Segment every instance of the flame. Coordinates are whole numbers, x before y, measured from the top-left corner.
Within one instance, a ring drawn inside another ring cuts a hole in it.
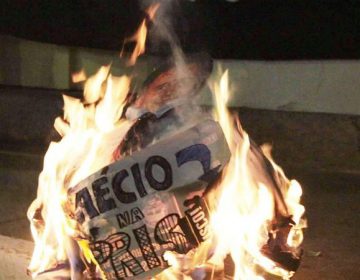
[[[152,5],[146,10],[147,18],[143,20],[135,34],[129,38],[125,40],[125,43],[130,42],[136,42],[136,44],[128,63],[129,66],[135,64],[138,56],[139,56],[145,52],[145,44],[148,31],[147,24],[147,22],[151,21],[154,17],[160,5],[161,4],[157,3]],[[121,57],[122,55],[122,51],[120,55]]]
[[[29,269],[34,277],[49,268],[66,262],[73,249],[71,238],[77,236],[77,225],[64,214],[64,207],[66,200],[67,189],[102,167],[108,165],[111,160],[112,153],[133,123],[119,118],[124,108],[124,102],[130,86],[130,80],[127,76],[116,77],[109,74],[109,65],[100,69],[97,74],[89,78],[85,84],[85,102],[64,95],[64,117],[55,119],[55,127],[63,137],[59,143],[51,143],[44,159],[44,168],[39,178],[39,185],[37,197],[28,211],[35,247]],[[218,83],[214,85],[216,105],[215,117],[219,122],[230,147],[232,156],[229,163],[223,173],[221,181],[216,189],[209,194],[207,199],[212,210],[210,227],[212,235],[209,241],[205,242],[190,256],[183,257],[167,251],[164,257],[172,267],[158,275],[155,279],[178,279],[179,274],[185,279],[192,279],[183,272],[185,267],[190,271],[196,269],[200,271],[210,267],[214,271],[223,268],[225,258],[230,255],[235,265],[234,279],[265,279],[258,272],[258,266],[271,273],[287,278],[291,277],[292,273],[279,267],[262,253],[261,248],[268,241],[269,226],[274,218],[275,200],[270,188],[265,181],[257,180],[259,170],[253,170],[249,164],[250,152],[250,139],[241,127],[239,121],[230,114],[226,107],[226,103],[229,98],[228,82],[228,72],[225,72]],[[287,238],[288,247],[298,248],[302,241],[302,228],[306,225],[302,219],[304,208],[299,202],[302,194],[301,187],[297,181],[291,179],[283,191],[288,213],[296,225],[291,230]],[[80,240],[79,245],[87,262],[97,264],[86,242]],[[287,180],[280,167],[275,164],[270,155],[270,147],[265,145],[262,148],[265,155],[280,175]]]
[[[183,257],[172,253],[166,256],[172,267],[159,275],[154,279],[178,279],[180,274],[186,280],[188,276],[184,268],[189,267],[193,270],[211,270],[211,280],[217,270],[224,270],[224,262],[230,255],[234,265],[233,279],[250,279],[259,280],[264,279],[264,271],[288,279],[295,273],[280,267],[273,261],[263,254],[262,249],[269,239],[269,234],[277,234],[270,231],[276,214],[276,202],[271,187],[266,185],[266,181],[262,175],[263,170],[256,170],[250,163],[252,159],[249,136],[242,128],[238,116],[232,116],[226,106],[229,99],[229,84],[228,71],[225,71],[218,82],[214,84],[212,88],[214,93],[215,106],[214,117],[220,124],[230,147],[232,156],[222,175],[221,180],[217,188],[208,195],[207,200],[212,208],[210,225],[211,239],[201,244],[185,263],[179,264]],[[282,170],[273,160],[270,153],[271,149],[269,145],[263,145],[262,150],[266,157],[285,183],[286,187],[282,190],[287,213],[295,224],[291,229],[287,238],[287,246],[296,251],[303,239],[302,230],[307,225],[303,217],[305,209],[300,203],[302,192],[300,184],[294,180],[288,181]]]
[[[265,279],[257,274],[256,266],[259,265],[269,272],[287,278],[291,277],[292,273],[279,268],[269,259],[264,256],[261,251],[262,246],[267,243],[269,232],[269,226],[274,218],[275,201],[271,190],[257,173],[262,170],[251,170],[251,164],[249,164],[251,150],[249,136],[241,127],[237,117],[232,117],[226,107],[226,103],[229,99],[229,89],[228,72],[224,71],[219,83],[214,85],[214,96],[216,103],[215,119],[217,118],[223,130],[231,150],[232,156],[218,188],[212,196],[213,207],[214,211],[211,216],[211,226],[216,244],[215,252],[209,261],[221,266],[226,255],[230,254],[235,264],[234,279]],[[287,184],[288,189],[284,191],[285,200],[289,213],[296,225],[292,228],[287,241],[289,246],[296,248],[302,243],[302,229],[305,225],[302,219],[304,208],[300,203],[300,198],[302,194],[300,185],[297,181],[293,180]],[[277,171],[281,174],[283,179],[287,180],[281,168],[277,166],[271,158],[269,146],[264,146],[265,154]]]
[[[287,244],[291,247],[296,248],[300,246],[303,240],[303,231],[302,229],[307,227],[307,222],[303,217],[305,212],[305,208],[300,202],[302,194],[302,190],[301,186],[298,181],[293,179],[288,182],[288,188],[285,194],[285,198],[286,204],[292,216],[292,220],[294,221],[295,225],[289,233],[287,240]],[[271,146],[265,143],[261,148],[264,153],[270,161],[273,166],[283,178],[287,178],[284,173],[280,166],[275,163],[271,155]]]
[[[211,210],[210,217],[210,237],[195,250],[190,251],[187,255],[179,255],[172,252],[166,252],[163,257],[171,267],[158,275],[153,279],[191,279],[191,273],[203,274],[210,270],[212,275],[224,270],[224,262],[230,257],[235,266],[232,279],[263,279],[264,271],[289,279],[294,273],[281,267],[264,253],[263,249],[272,235],[275,239],[279,230],[272,228],[278,217],[289,217],[293,223],[286,237],[287,249],[296,251],[303,238],[301,229],[307,225],[302,218],[305,210],[300,203],[302,192],[300,184],[294,180],[288,180],[280,167],[276,165],[270,154],[270,147],[265,145],[259,150],[253,147],[248,135],[242,128],[237,117],[232,116],[226,107],[230,96],[228,71],[225,71],[218,82],[213,85],[215,107],[214,118],[220,123],[232,155],[216,187],[208,193],[206,199]],[[73,265],[71,256],[78,256],[76,250],[80,248],[85,265],[97,264],[86,240],[78,238],[81,234],[75,221],[66,216],[67,194],[69,188],[113,161],[113,152],[135,122],[121,118],[130,88],[130,78],[126,76],[112,76],[111,71],[111,64],[100,68],[96,74],[87,78],[84,87],[84,101],[64,95],[64,116],[55,120],[54,126],[62,137],[61,141],[51,143],[44,159],[44,167],[39,177],[39,181],[37,197],[28,210],[35,246],[29,269],[33,277],[51,268],[70,262],[70,270]],[[130,58],[131,66],[136,62],[136,58],[144,52],[145,38],[147,33],[146,20],[144,20],[134,36],[126,41],[136,41],[136,46]],[[276,193],[262,167],[258,162],[267,159],[281,183]],[[147,10],[149,20],[153,18],[159,5],[155,4]],[[85,73],[81,72],[73,76],[74,81],[81,81],[86,78]],[[74,240],[78,241],[78,247],[74,246]],[[101,270],[97,269],[102,278]]]
[[[54,127],[62,137],[61,142],[51,142],[44,158],[44,167],[39,177],[37,197],[29,207],[27,214],[31,224],[31,230],[35,244],[32,258],[28,268],[33,277],[47,270],[68,262],[71,255],[76,255],[72,239],[79,234],[76,230],[77,226],[75,222],[67,217],[64,211],[67,201],[67,192],[69,187],[74,185],[97,170],[109,164],[113,159],[113,152],[134,122],[120,119],[130,87],[130,78],[126,76],[117,77],[110,74],[111,64],[100,68],[96,74],[86,78],[84,70],[73,74],[72,78],[74,82],[86,81],[84,85],[84,101],[63,94],[64,104],[64,116],[55,120]],[[130,40],[136,40],[137,44],[130,58],[130,63],[135,63],[137,57],[144,52],[146,33],[147,35],[146,20],[144,20],[136,33]],[[87,262],[97,263],[86,243],[80,240],[79,245]],[[154,16],[160,4],[155,4],[149,7],[146,13],[151,21]]]
[[[86,73],[84,69],[81,69],[80,71],[73,73],[72,72],[71,78],[72,76],[72,81],[73,83],[77,83],[85,81],[87,78]]]
[[[234,122],[226,108],[226,103],[229,99],[228,80],[228,72],[226,71],[222,76],[220,80],[219,85],[215,85],[216,115],[231,149],[232,156],[221,181],[218,205],[211,217],[212,228],[217,242],[216,249],[211,261],[220,266],[226,255],[230,253],[235,263],[235,270],[234,279],[259,279],[255,272],[254,265],[250,258],[252,257],[256,258],[259,254],[259,249],[266,241],[266,232],[264,227],[273,215],[273,204],[271,195],[265,186],[260,183],[254,186],[249,173],[247,161],[247,155],[250,147],[249,136],[241,130],[240,126],[236,131],[233,126]],[[240,133],[243,134],[242,140]],[[229,230],[224,231],[225,228]]]
[[[91,95],[87,100],[90,104],[84,104],[78,99],[64,95],[64,118],[56,118],[55,127],[63,137],[60,142],[51,143],[44,159],[44,167],[39,179],[37,198],[28,209],[28,216],[31,221],[31,229],[35,243],[35,248],[29,268],[33,276],[47,269],[67,261],[69,253],[72,249],[70,238],[76,235],[76,225],[64,214],[64,204],[66,204],[68,188],[97,170],[111,162],[112,154],[120,140],[131,126],[132,122],[120,119],[126,96],[129,90],[130,80],[127,76],[117,77],[109,75],[104,80],[104,72],[102,68],[96,75],[88,79],[85,85],[85,94],[103,90],[103,97]],[[90,103],[89,100],[96,103]]]

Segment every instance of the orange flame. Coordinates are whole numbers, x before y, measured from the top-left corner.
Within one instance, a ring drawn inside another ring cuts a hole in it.
[[[148,21],[153,19],[160,5],[158,2],[157,4],[151,5],[146,11],[148,18],[143,20],[140,26],[133,36],[125,40],[125,43],[130,42],[136,42],[136,44],[128,63],[129,67],[130,66],[135,64],[138,57],[145,52],[145,44],[148,31],[147,24]],[[119,55],[122,56],[122,53]]]
[[[250,142],[249,138],[245,131],[241,128],[239,120],[231,115],[225,106],[229,98],[229,89],[228,72],[225,71],[219,82],[214,84],[213,88],[216,107],[214,114],[222,128],[231,150],[232,157],[224,171],[218,187],[208,195],[207,200],[212,208],[210,229],[212,237],[189,255],[187,261],[181,262],[185,257],[172,253],[165,256],[173,267],[161,273],[154,279],[178,279],[178,274],[187,279],[186,268],[197,269],[212,269],[212,275],[219,270],[224,270],[224,259],[230,254],[235,266],[233,279],[253,279],[259,280],[264,279],[258,267],[272,274],[278,275],[285,279],[290,278],[294,272],[283,269],[263,254],[261,250],[268,240],[270,232],[269,226],[274,218],[275,200],[273,194],[260,174],[264,170],[257,170],[251,169]],[[291,229],[287,240],[288,246],[295,249],[302,243],[302,229],[307,225],[302,218],[305,208],[299,203],[302,194],[300,184],[294,180],[288,181],[280,167],[275,164],[270,155],[270,147],[264,144],[263,151],[274,167],[287,183],[287,188],[283,192],[288,212],[295,224]]]
[[[44,159],[44,168],[40,176],[37,197],[28,210],[28,216],[31,222],[31,229],[35,242],[34,252],[29,268],[34,278],[45,270],[67,261],[72,249],[72,240],[78,236],[78,225],[66,216],[64,211],[67,201],[67,192],[69,188],[96,171],[111,163],[113,152],[134,122],[120,118],[124,109],[124,105],[130,86],[130,80],[127,76],[115,77],[110,72],[111,65],[101,67],[97,73],[86,80],[84,87],[84,101],[64,95],[64,116],[55,120],[55,128],[62,137],[61,142],[51,143]],[[168,251],[163,256],[172,267],[155,276],[155,279],[190,279],[189,271],[210,269],[214,272],[223,269],[225,259],[230,255],[235,265],[233,279],[265,279],[259,274],[258,267],[266,271],[288,279],[293,273],[281,268],[273,261],[264,255],[261,249],[267,242],[269,235],[277,233],[271,231],[270,226],[276,215],[276,198],[261,169],[254,167],[250,141],[249,137],[241,127],[238,119],[230,114],[226,107],[229,99],[229,85],[227,70],[213,87],[216,106],[214,118],[220,123],[232,155],[219,183],[206,197],[211,209],[210,237],[195,250],[181,256]],[[287,237],[287,246],[296,249],[302,242],[302,228],[306,226],[303,216],[304,208],[299,202],[302,194],[301,187],[297,181],[287,179],[281,169],[271,158],[269,146],[264,145],[262,151],[286,185],[280,190],[284,200],[284,212],[292,217],[294,224]],[[126,41],[136,41],[136,46],[130,58],[130,65],[134,64],[138,56],[144,52],[145,38],[147,33],[146,20],[144,20],[134,36]],[[86,261],[96,263],[95,259],[88,247],[87,243],[83,241],[78,244]],[[159,3],[150,7],[147,11],[149,18],[153,19]],[[80,81],[86,77],[83,73],[78,73],[73,79]]]
[[[72,82],[74,83],[78,83],[86,80],[87,77],[85,72],[83,68],[82,70],[78,71],[79,72],[72,73],[71,78],[72,76]]]
[[[286,278],[291,276],[292,272],[288,272],[278,267],[261,253],[261,248],[267,242],[269,233],[268,226],[274,217],[274,197],[265,182],[257,178],[256,173],[262,170],[252,170],[249,163],[250,143],[248,135],[243,131],[237,118],[231,117],[226,108],[226,103],[229,99],[228,72],[226,71],[222,76],[219,83],[214,86],[216,105],[216,115],[227,139],[232,153],[232,157],[224,173],[219,189],[215,194],[218,198],[212,214],[212,228],[216,244],[215,252],[210,261],[220,265],[227,254],[230,254],[235,264],[235,270],[234,279],[264,279],[256,273],[255,265],[259,265],[269,272]],[[299,246],[302,240],[301,228],[305,226],[301,219],[305,208],[299,204],[301,195],[301,186],[295,181],[291,181],[288,185],[288,189],[284,191],[286,205],[296,225],[288,236],[288,245],[295,248]],[[273,165],[281,174],[287,180],[283,172],[273,161],[270,157],[269,148],[267,154]],[[234,129],[234,123],[238,123],[238,127]]]
[[[76,235],[76,225],[66,217],[63,206],[66,202],[68,188],[110,162],[112,157],[112,153],[126,132],[131,127],[132,122],[120,119],[124,101],[129,89],[130,80],[127,76],[117,77],[110,75],[105,79],[102,70],[94,77],[90,77],[84,87],[90,92],[95,92],[104,86],[104,96],[88,99],[98,103],[83,104],[80,100],[64,95],[64,118],[56,118],[55,127],[63,137],[61,141],[51,143],[44,159],[44,167],[39,179],[37,198],[28,209],[28,216],[31,222],[31,228],[35,243],[35,248],[29,269],[34,276],[43,271],[67,260],[69,250],[71,250],[70,237]],[[102,145],[106,141],[106,146]]]
[[[64,118],[58,118],[55,122],[55,127],[63,137],[59,143],[51,143],[44,160],[44,168],[39,178],[39,185],[37,198],[28,210],[35,247],[29,269],[34,276],[43,271],[67,260],[71,245],[71,238],[77,236],[77,225],[66,217],[64,213],[67,189],[102,167],[108,165],[113,151],[133,123],[126,120],[119,120],[124,106],[124,101],[130,85],[130,80],[127,76],[115,77],[109,74],[109,66],[101,68],[97,74],[86,81],[84,94],[89,93],[86,104],[75,98],[64,96]],[[183,257],[169,251],[163,256],[172,267],[154,278],[159,279],[176,279],[181,275],[184,279],[188,277],[184,270],[204,269],[209,266],[215,271],[223,268],[225,257],[230,255],[235,264],[234,279],[265,279],[258,275],[258,266],[271,273],[287,278],[291,277],[293,273],[279,267],[262,253],[261,249],[268,239],[269,225],[274,217],[274,197],[265,181],[257,180],[259,170],[250,169],[250,141],[248,135],[241,128],[238,120],[233,118],[226,108],[226,103],[229,98],[228,81],[228,74],[226,71],[218,83],[214,85],[216,105],[215,117],[221,125],[233,156],[224,171],[219,186],[206,197],[212,210],[210,227],[211,237],[196,250]],[[302,243],[302,228],[306,225],[302,217],[305,208],[299,203],[302,192],[299,183],[293,180],[288,182],[287,188],[283,190],[287,210],[295,223],[288,236],[287,242],[290,247],[296,248]],[[97,264],[87,245],[80,242],[79,244],[87,261]],[[269,145],[261,147],[275,169],[287,180],[281,169],[271,159]]]
[[[64,117],[55,119],[54,127],[63,138],[60,142],[50,144],[44,159],[44,167],[39,177],[39,181],[37,197],[28,209],[28,217],[31,222],[31,230],[35,243],[33,255],[28,269],[34,277],[44,271],[68,260],[68,253],[72,250],[71,237],[76,235],[76,225],[66,217],[63,208],[66,203],[67,189],[97,170],[111,162],[112,153],[133,122],[120,119],[124,106],[125,99],[129,91],[130,80],[127,76],[117,77],[110,74],[111,65],[101,67],[97,73],[86,80],[84,87],[84,101],[64,95]],[[129,41],[136,41],[136,45],[129,62],[134,65],[138,56],[145,51],[145,41],[147,33],[146,20],[144,20],[136,33]],[[86,75],[83,70],[72,75],[73,82],[79,82],[86,79]],[[146,11],[150,21],[154,16],[159,4],[155,4]],[[95,260],[88,255],[87,259]]]

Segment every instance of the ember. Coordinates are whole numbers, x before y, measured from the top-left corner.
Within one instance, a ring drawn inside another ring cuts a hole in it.
[[[261,148],[251,141],[236,117],[232,117],[225,106],[230,94],[226,71],[212,86],[216,108],[213,117],[196,105],[197,94],[212,71],[212,60],[206,55],[181,56],[177,50],[176,59],[168,60],[152,74],[138,93],[130,93],[131,83],[129,76],[116,77],[111,74],[111,66],[103,66],[96,75],[85,80],[84,101],[64,96],[64,117],[56,119],[55,126],[63,137],[61,141],[51,144],[44,160],[44,169],[39,178],[38,196],[29,209],[28,213],[35,242],[34,254],[29,268],[34,278],[45,275],[66,275],[72,279],[87,278],[119,279],[130,278],[143,279],[153,277],[157,279],[202,279],[216,275],[220,279],[228,276],[237,279],[263,279],[264,271],[289,279],[299,266],[301,251],[304,206],[300,205],[301,187],[297,182],[286,178],[283,172],[272,160],[267,145]],[[135,63],[137,56],[143,53],[147,24],[155,15],[158,5],[149,8],[147,18],[132,39],[138,42],[129,64]],[[81,80],[86,76],[82,73],[74,78]]]

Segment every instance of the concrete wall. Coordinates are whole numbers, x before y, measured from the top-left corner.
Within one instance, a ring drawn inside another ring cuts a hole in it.
[[[228,68],[233,94],[229,105],[240,109],[240,116],[245,128],[258,144],[269,142],[273,144],[275,157],[283,166],[317,169],[333,169],[352,172],[360,172],[360,90],[360,61],[343,61],[271,62],[249,61],[217,61],[212,75],[216,77],[218,64],[222,64],[223,69]],[[156,64],[156,58],[148,57],[141,59],[136,68],[126,68],[118,53],[86,49],[77,49],[38,43],[7,37],[0,37],[0,165],[5,166],[11,164],[17,167],[22,161],[25,167],[30,166],[37,168],[41,166],[41,157],[50,140],[57,136],[53,126],[54,119],[62,113],[62,105],[61,92],[78,88],[70,82],[70,73],[84,67],[88,74],[94,73],[100,65],[107,64],[113,61],[113,71],[116,75],[139,73],[135,78],[140,83]],[[205,88],[202,93],[202,104],[211,105],[211,93]],[[80,95],[80,90],[74,93]]]
[[[360,61],[291,61],[283,62],[245,61],[224,60],[215,62],[224,69],[229,69],[229,75],[232,85],[233,93],[230,102],[230,106],[243,106],[253,108],[288,111],[317,112],[360,115]],[[208,103],[210,99],[205,99],[204,102]]]
[[[49,44],[44,44],[15,38],[6,36],[0,36],[0,84],[5,85],[14,85],[30,87],[55,88],[60,89],[68,88],[69,80],[69,53],[68,48]]]
[[[242,125],[248,133],[258,144],[269,143],[273,146],[273,155],[277,163],[286,170],[296,169],[312,171],[325,171],[360,174],[360,117],[346,115],[315,113],[291,112],[267,110],[239,109],[239,114]]]
[[[230,102],[231,106],[287,111],[318,112],[342,114],[360,115],[360,61],[290,61],[284,62],[217,60],[215,65],[221,65],[223,69],[229,69],[233,92]],[[118,53],[98,50],[66,47],[40,43],[4,36],[0,36],[0,84],[68,90],[76,88],[71,82],[70,77],[71,73],[84,68],[88,74],[92,74],[102,65],[112,63],[113,73],[119,75],[137,73],[136,78],[140,83],[156,64],[156,59],[152,57],[145,57],[141,59],[135,68],[126,68]],[[207,105],[211,104],[211,95],[208,90],[203,90],[202,103]],[[216,69],[212,75],[217,76]]]
[[[71,80],[71,73],[84,69],[87,75],[92,75],[103,65],[112,64],[112,73],[115,75],[131,74],[136,73],[135,80],[146,76],[151,70],[154,64],[154,58],[148,57],[139,59],[135,67],[126,67],[124,60],[119,57],[120,52],[113,52],[100,50],[68,47],[30,41],[7,36],[0,35],[0,85],[5,85],[29,87],[64,90],[78,89],[78,85],[73,84]]]

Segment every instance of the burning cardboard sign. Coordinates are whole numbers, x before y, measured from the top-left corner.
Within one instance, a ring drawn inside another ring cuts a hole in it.
[[[209,237],[209,213],[205,201],[202,197],[205,190],[216,178],[218,174],[227,163],[230,155],[225,138],[219,125],[211,120],[207,120],[189,129],[157,143],[144,150],[139,151],[102,169],[77,185],[69,191],[69,197],[74,207],[73,213],[75,218],[80,225],[84,237],[90,240],[90,248],[97,262],[100,266],[108,279],[119,279],[134,276],[146,277],[157,274],[169,266],[162,257],[165,251],[173,251],[177,253],[184,254]]]
[[[257,147],[241,127],[239,120],[228,112],[226,106],[229,90],[226,72],[213,87],[216,106],[216,117],[205,113],[193,101],[213,69],[210,57],[183,57],[178,54],[176,60],[159,67],[145,82],[139,93],[131,93],[129,76],[116,77],[110,74],[110,66],[102,67],[97,74],[87,79],[84,86],[84,100],[64,96],[64,117],[55,120],[55,127],[63,138],[59,142],[51,144],[44,160],[44,169],[39,178],[38,195],[28,211],[35,243],[34,253],[29,268],[34,278],[70,277],[74,279],[122,279],[126,278],[147,279],[175,279],[181,277],[203,280],[206,267],[212,266],[212,271],[223,271],[225,259],[230,259],[233,266],[229,275],[234,279],[265,279],[257,272],[259,268],[289,280],[300,263],[304,208],[300,203],[301,187],[295,180],[288,180],[281,169],[275,164],[267,150]],[[148,12],[148,19],[144,21],[137,35],[146,34],[146,22],[151,19],[156,9]],[[137,41],[144,45],[144,37]]]

